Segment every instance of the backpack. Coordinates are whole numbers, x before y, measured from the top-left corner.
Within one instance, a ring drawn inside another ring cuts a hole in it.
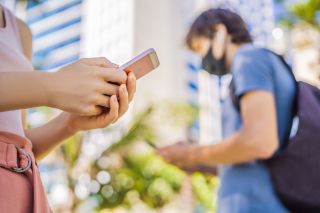
[[[265,161],[267,167],[270,172],[274,188],[280,200],[289,211],[293,213],[299,213],[303,212],[310,213],[320,213],[320,90],[316,87],[304,82],[296,81],[291,68],[285,61],[283,57],[269,50],[267,50],[278,57],[283,63],[294,80],[296,84],[296,94],[293,107],[295,114],[299,120],[299,124],[296,135],[288,139],[280,149],[278,154],[274,155],[272,158]],[[231,95],[234,105],[239,109],[239,104],[236,99],[231,84]]]

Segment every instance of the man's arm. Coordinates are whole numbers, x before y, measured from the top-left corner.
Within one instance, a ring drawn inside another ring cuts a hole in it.
[[[187,167],[181,168],[181,169],[188,173],[192,173],[191,174],[195,172],[199,172],[205,174],[217,176],[218,174],[217,167],[215,166],[196,165],[194,166]]]
[[[257,90],[246,93],[241,99],[241,115],[243,122],[243,126],[241,130],[223,140],[219,143],[203,146],[190,146],[183,144],[178,145],[161,149],[159,152],[166,160],[182,167],[196,165],[201,165],[214,166],[218,164],[229,164],[249,162],[253,160],[270,158],[276,150],[278,146],[278,139],[276,115],[275,103],[273,95],[268,92],[260,90]]]
[[[241,99],[241,115],[243,122],[243,126],[240,131],[227,138],[220,144],[209,146],[208,149],[200,148],[197,161],[207,164],[217,164],[240,163],[258,159],[267,159],[271,157],[278,148],[278,143],[277,120],[274,97],[271,93],[263,91],[252,91],[245,94]]]

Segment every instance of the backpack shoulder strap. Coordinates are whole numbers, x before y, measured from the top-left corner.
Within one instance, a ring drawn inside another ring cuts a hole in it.
[[[290,75],[293,80],[295,85],[296,91],[298,90],[298,81],[296,79],[291,66],[287,63],[283,56],[276,53],[270,50],[265,48],[265,50],[271,53],[277,57],[282,63],[286,68],[286,69]],[[297,100],[298,102],[298,97],[299,96],[295,95],[293,103],[293,111],[294,115],[297,115],[298,105]]]
[[[276,53],[266,48],[262,48],[266,51],[269,52],[277,57],[282,63],[286,68],[288,72],[294,81],[297,86],[297,82],[293,72],[292,68],[286,61],[283,56]]]

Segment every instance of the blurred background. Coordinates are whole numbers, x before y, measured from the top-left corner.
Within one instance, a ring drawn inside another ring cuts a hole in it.
[[[200,70],[200,58],[187,50],[184,44],[184,37],[193,19],[204,10],[213,7],[227,8],[240,14],[247,23],[256,45],[270,48],[286,57],[293,67],[297,77],[316,85],[320,85],[320,0],[314,0],[174,0],[164,0],[158,1],[138,0],[46,0],[28,1],[0,0],[0,2],[28,23],[33,33],[33,62],[35,69],[51,72],[82,57],[90,57],[103,56],[120,65],[149,47],[155,47],[162,65],[152,73],[139,81],[136,95],[129,112],[116,124],[108,128],[80,133],[69,139],[58,149],[40,162],[40,168],[51,205],[55,212],[77,212],[81,213],[94,212],[140,212],[191,212],[215,212],[215,202],[219,179],[213,175],[199,173],[187,174],[175,167],[167,164],[154,154],[154,147],[159,147],[180,141],[196,141],[201,144],[208,144],[221,139],[220,114],[217,79]],[[29,126],[38,126],[57,114],[56,110],[45,108],[35,108],[28,111]],[[222,94],[228,94],[228,84],[231,76],[224,76]]]

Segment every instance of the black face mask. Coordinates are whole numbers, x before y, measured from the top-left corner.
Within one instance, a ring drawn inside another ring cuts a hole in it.
[[[209,73],[212,74],[220,76],[224,75],[228,73],[228,71],[225,64],[225,50],[223,56],[222,55],[221,59],[215,59],[215,58],[212,53],[212,49],[211,46],[206,55],[202,60],[202,68]]]

